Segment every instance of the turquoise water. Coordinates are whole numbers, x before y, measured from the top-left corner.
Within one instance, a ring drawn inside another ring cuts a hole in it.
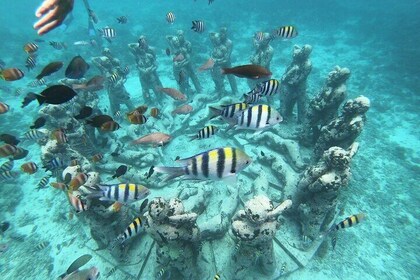
[[[140,34],[146,35],[149,44],[156,48],[159,75],[164,87],[178,87],[172,73],[172,58],[165,55],[167,44],[164,35],[175,35],[177,29],[183,29],[193,48],[192,61],[196,69],[207,60],[212,50],[209,33],[225,25],[233,42],[232,65],[248,64],[253,51],[252,38],[256,31],[271,31],[279,26],[294,25],[300,33],[297,37],[287,41],[276,40],[271,43],[275,53],[271,62],[272,77],[280,80],[290,62],[293,45],[312,45],[312,70],[308,78],[307,94],[310,101],[320,91],[328,74],[336,65],[349,68],[352,74],[347,82],[347,100],[363,95],[370,99],[371,105],[363,131],[357,139],[360,146],[350,165],[352,176],[348,185],[340,190],[336,222],[359,212],[366,213],[367,219],[353,227],[340,231],[335,249],[330,248],[321,256],[310,257],[304,267],[300,267],[274,242],[275,270],[271,275],[262,273],[258,264],[249,264],[236,275],[248,279],[414,279],[420,274],[418,229],[419,225],[419,176],[420,172],[419,87],[419,1],[354,1],[347,3],[340,1],[271,1],[228,1],[216,0],[210,6],[205,0],[137,1],[89,1],[99,20],[97,29],[110,25],[117,30],[117,37],[110,43],[102,39],[96,39],[101,46],[75,46],[73,42],[91,39],[87,30],[88,17],[82,1],[75,0],[74,19],[65,31],[59,28],[42,37],[46,41],[39,43],[37,66],[30,72],[26,71],[24,45],[39,38],[31,26],[36,20],[34,13],[39,1],[4,1],[0,7],[1,36],[0,57],[8,66],[23,69],[26,77],[14,82],[1,81],[0,101],[10,105],[10,111],[0,116],[1,124],[0,133],[8,133],[19,137],[27,131],[42,109],[35,101],[23,109],[19,106],[28,91],[39,93],[47,86],[32,88],[27,86],[47,63],[54,60],[63,61],[65,66],[58,72],[48,77],[47,81],[53,84],[64,77],[64,69],[74,56],[81,55],[91,65],[91,57],[100,56],[103,47],[108,47],[121,64],[130,68],[125,86],[135,106],[146,103],[150,108],[158,107],[162,113],[161,119],[150,118],[144,125],[130,125],[125,119],[118,122],[122,125],[118,131],[100,136],[109,139],[107,145],[92,147],[86,160],[99,151],[105,159],[84,172],[99,172],[102,182],[106,182],[120,164],[133,166],[121,180],[145,184],[150,190],[149,201],[156,197],[170,198],[181,197],[187,210],[192,209],[199,214],[197,224],[202,230],[207,223],[217,226],[221,210],[231,209],[231,215],[244,208],[232,200],[236,191],[245,203],[256,195],[266,195],[276,206],[286,199],[284,187],[296,184],[304,169],[294,169],[283,148],[279,148],[265,133],[279,134],[283,139],[295,141],[290,135],[298,126],[295,120],[279,124],[259,135],[244,131],[225,132],[224,128],[212,138],[190,142],[188,137],[208,123],[208,105],[240,101],[249,88],[246,80],[237,78],[238,94],[214,95],[214,84],[208,71],[197,74],[204,91],[200,94],[188,94],[190,104],[195,110],[188,115],[171,116],[171,111],[180,104],[165,96],[144,102],[134,60],[126,45],[137,41]],[[0,243],[9,246],[0,256],[0,279],[57,279],[79,255],[90,254],[93,258],[83,268],[95,266],[101,271],[100,279],[158,279],[157,274],[163,266],[166,273],[159,279],[185,279],[171,269],[171,264],[160,265],[156,261],[157,243],[163,243],[155,235],[143,233],[126,242],[125,249],[111,249],[108,243],[102,244],[97,240],[112,240],[123,231],[138,213],[140,203],[124,207],[115,216],[104,218],[92,210],[69,217],[74,211],[63,193],[51,187],[36,191],[36,185],[46,175],[42,167],[33,176],[20,172],[20,165],[31,160],[41,167],[42,143],[24,141],[17,146],[30,150],[29,154],[13,164],[19,177],[0,183],[0,222],[9,221],[11,226],[1,236]],[[176,166],[175,157],[185,158],[204,151],[225,146],[235,146],[244,150],[253,160],[252,165],[239,174],[237,183],[174,181],[163,185],[161,177],[154,173],[149,180],[144,177],[151,165]],[[191,270],[198,270],[193,279],[213,279],[217,271],[223,279],[237,279],[234,272],[238,268],[233,259],[235,243],[229,227],[204,242],[195,262],[191,259]],[[276,237],[279,241],[302,242],[298,221],[292,212],[286,211]],[[128,144],[132,140],[157,130],[173,135],[170,143],[162,147],[134,147]],[[43,128],[51,131],[81,108],[69,101],[69,116],[50,117]],[[261,162],[261,150],[267,156],[283,158],[285,172],[276,170]],[[97,106],[102,112],[111,114],[106,90],[97,91],[100,100]],[[201,34],[190,31],[191,20],[205,20],[205,31]],[[311,148],[300,146],[304,164],[310,164]],[[186,253],[174,241],[171,248],[175,260]],[[49,41],[66,42],[67,50],[56,50],[48,45]],[[173,25],[166,23],[165,16],[170,10],[177,16]],[[125,145],[119,157],[111,157],[118,143]],[[101,72],[92,64],[87,73],[87,79]],[[81,141],[76,132],[66,149]],[[116,18],[123,15],[128,18],[127,24],[117,24]],[[288,264],[283,277],[278,278],[283,262]],[[272,99],[273,107],[278,108],[278,95]],[[45,241],[49,245],[42,249],[35,248]],[[212,121],[221,127],[224,122]],[[116,271],[106,277],[114,266]],[[23,93],[15,93],[21,87]],[[59,180],[51,177],[50,182]],[[268,174],[261,180],[261,174]]]

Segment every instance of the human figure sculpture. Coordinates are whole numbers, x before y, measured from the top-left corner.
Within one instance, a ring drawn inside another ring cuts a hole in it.
[[[156,249],[157,263],[175,278],[178,274],[181,279],[198,279],[194,263],[196,262],[196,245],[199,239],[199,231],[196,224],[197,214],[193,213],[186,213],[181,200],[174,198],[167,200],[160,198],[155,198],[149,203],[148,210],[145,214],[144,221],[145,229],[157,243]]]
[[[153,91],[157,96],[158,92],[158,88],[163,86],[157,72],[157,67],[156,54],[154,48],[150,47],[148,44],[145,36],[140,36],[138,43],[132,43],[128,44],[130,51],[134,56],[136,61],[137,68],[139,73],[139,79],[142,89],[143,97],[145,101],[150,101],[150,91]]]
[[[233,49],[233,45],[232,41],[228,38],[227,32],[227,28],[225,27],[221,27],[219,34],[220,43],[226,48],[226,52],[224,54],[223,60],[219,61],[219,63],[220,67],[224,68],[228,68],[232,67],[231,58],[232,53]],[[233,95],[236,95],[238,92],[237,86],[236,79],[234,75],[227,75],[227,78],[229,82],[232,92]]]
[[[253,39],[253,45],[255,49],[255,53],[252,56],[250,60],[251,64],[258,65],[262,66],[269,70],[270,70],[270,66],[272,58],[273,58],[274,50],[272,46],[270,44],[271,39],[269,33],[264,33],[264,38],[260,41]],[[248,83],[251,89],[254,89],[256,85],[263,81],[267,80],[266,76],[265,78],[257,79],[248,79]]]
[[[347,91],[345,83],[350,76],[350,70],[347,68],[341,68],[336,66],[334,70],[329,73],[325,85],[315,98],[310,101],[307,110],[306,119],[303,127],[302,144],[308,145],[314,143],[318,137],[320,127],[329,123],[333,118],[337,116],[338,109],[339,107],[346,97]]]
[[[302,123],[305,119],[307,98],[306,92],[307,84],[307,78],[312,69],[312,64],[309,56],[312,50],[312,46],[306,44],[302,47],[295,45],[293,51],[293,58],[292,62],[286,70],[282,78],[280,88],[280,113],[286,121],[292,117],[294,105],[297,105],[297,117],[298,123]]]
[[[126,81],[126,73],[121,69],[119,60],[113,57],[112,56],[109,49],[105,48],[103,52],[102,51],[103,56],[91,58],[93,63],[101,72],[107,79],[106,86],[108,93],[109,100],[110,104],[110,108],[113,115],[120,111],[121,103],[125,105],[129,111],[133,110],[134,106],[130,98],[130,95],[127,91],[124,85]]]
[[[366,114],[370,107],[370,100],[362,95],[352,100],[349,100],[344,104],[341,115],[334,119],[329,124],[322,127],[320,131],[320,135],[315,145],[315,155],[319,157],[328,147],[337,146],[346,149],[355,141],[362,131],[366,120]]]
[[[346,150],[339,147],[332,147],[325,151],[319,161],[305,170],[297,186],[297,191],[295,200],[296,210],[299,221],[302,226],[301,230],[305,240],[309,241],[305,246],[309,245],[323,233],[327,231],[334,220],[337,209],[338,197],[340,190],[348,185],[350,177],[350,166],[351,160],[358,150],[358,143],[356,142]]]
[[[178,30],[176,36],[167,35],[166,38],[172,51],[170,52],[174,54],[173,69],[174,77],[178,84],[180,90],[184,93],[189,93],[191,90],[189,83],[189,79],[191,79],[193,83],[197,93],[201,93],[202,89],[201,85],[193,68],[191,60],[192,47],[190,42],[185,39],[183,30]]]
[[[214,62],[214,66],[211,70],[211,76],[214,82],[215,86],[215,91],[219,96],[223,96],[226,92],[225,93],[224,80],[224,75],[222,75],[222,64],[225,60],[226,55],[228,50],[225,46],[221,44],[220,37],[219,33],[210,33],[210,39],[213,45],[213,49],[211,54],[211,58]],[[228,75],[231,76],[233,75]]]
[[[238,272],[244,268],[248,268],[254,264],[261,268],[262,272],[268,275],[275,271],[276,262],[273,250],[273,239],[280,226],[278,218],[286,209],[290,208],[292,204],[292,200],[286,200],[275,208],[272,202],[265,196],[260,195],[253,198],[245,203],[244,209],[237,212],[232,219],[232,232],[239,245],[239,251],[235,254],[236,262],[239,267],[236,274],[237,279],[241,279],[240,275],[247,272],[245,271]]]

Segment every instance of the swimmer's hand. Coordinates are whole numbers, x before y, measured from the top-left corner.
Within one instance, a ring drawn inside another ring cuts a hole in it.
[[[40,19],[34,24],[34,28],[38,30],[38,34],[41,35],[45,34],[59,26],[64,20],[68,14],[73,10],[74,0],[45,0],[42,4],[36,11],[35,15]]]

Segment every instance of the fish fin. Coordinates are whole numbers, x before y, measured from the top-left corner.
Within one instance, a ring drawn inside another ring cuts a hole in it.
[[[156,166],[158,167],[154,167],[154,171],[158,173],[164,173],[169,175],[162,181],[165,182],[175,178],[179,177],[185,174],[184,169],[183,167],[172,167]]]
[[[224,182],[228,185],[232,186],[236,186],[237,182],[237,178],[236,174],[231,173],[233,174],[232,176],[228,176],[224,178],[223,179]]]
[[[210,106],[209,105],[210,113],[210,119],[216,118],[217,117],[221,115],[222,111],[221,109]]]
[[[44,102],[45,104],[46,99],[45,97],[41,95],[35,94],[36,98],[39,103],[40,107]]]
[[[188,136],[190,141],[190,142],[194,140],[198,139],[197,136],[198,135],[194,135],[192,136]]]

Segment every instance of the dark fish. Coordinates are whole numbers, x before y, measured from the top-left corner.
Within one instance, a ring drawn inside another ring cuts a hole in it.
[[[196,32],[200,33],[204,32],[204,21],[200,20],[194,20],[193,22],[192,20],[192,25],[191,29]]]
[[[139,210],[141,215],[143,215],[144,211],[148,204],[148,199],[145,199],[142,203]]]
[[[18,148],[18,149],[12,158],[13,160],[17,160],[25,158],[28,155],[29,151],[27,150],[22,148]]]
[[[6,221],[5,222],[1,222],[0,225],[0,232],[4,232],[10,227],[10,223]]]
[[[127,173],[128,167],[125,165],[120,165],[116,170],[114,175],[112,177],[113,179],[118,178],[123,175]]]
[[[209,0],[208,3],[209,6],[211,4],[215,1],[213,0]]]
[[[97,75],[95,76],[85,83],[79,84],[74,84],[72,85],[73,89],[78,90],[93,91],[97,91],[102,89],[103,88],[103,84],[105,80],[105,79],[103,76]]]
[[[85,254],[76,259],[69,267],[66,272],[66,274],[69,274],[77,270],[81,267],[85,265],[87,263],[92,259],[92,256],[88,254]]]
[[[74,79],[79,79],[83,78],[85,74],[90,67],[83,58],[79,55],[73,58],[69,64],[65,71],[65,75],[67,78]]]
[[[112,157],[116,157],[120,155],[121,154],[117,152],[113,152],[110,154]]]
[[[147,174],[146,179],[148,179],[153,175],[154,171],[154,166],[152,165],[149,170]]]
[[[78,115],[74,116],[75,119],[83,119],[88,117],[92,114],[93,110],[93,108],[88,106],[84,106],[80,111]]]
[[[128,20],[126,16],[121,16],[117,18],[118,23],[125,24],[126,24]]]
[[[166,48],[166,50],[165,51],[167,56],[170,56],[171,55],[171,51],[170,48]]]
[[[176,161],[180,159],[180,156],[176,156],[175,161]]]
[[[48,64],[48,65],[44,67],[40,74],[36,76],[36,79],[40,80],[42,78],[46,76],[48,76],[56,72],[62,68],[63,66],[63,62],[55,61],[57,62],[52,62]]]
[[[40,128],[44,126],[46,122],[46,119],[43,117],[39,117],[39,118],[35,120],[34,124],[29,127],[32,129],[36,129]]]
[[[4,69],[0,70],[0,78],[6,81],[14,81],[19,80],[24,77],[24,72],[21,70],[17,68],[6,68],[8,69]]]
[[[20,141],[21,140],[18,140],[15,136],[8,134],[1,134],[0,137],[0,141],[2,141],[6,143],[6,144],[13,145],[18,145]]]
[[[250,64],[248,65],[244,65],[238,66],[231,68],[222,68],[222,74],[232,74],[238,77],[242,78],[257,79],[270,76],[272,73],[267,69],[259,65],[254,65]]]
[[[262,151],[260,151],[261,156],[265,156],[265,153]]]
[[[104,123],[111,121],[113,121],[112,117],[108,115],[98,115],[86,121],[86,124],[90,124],[92,126],[97,128],[101,127]]]
[[[64,103],[70,100],[75,96],[76,96],[76,92],[71,88],[67,86],[63,85],[54,85],[49,87],[40,93],[40,95],[36,95],[36,97],[40,105],[44,104],[44,103],[57,105],[60,104]]]
[[[32,101],[36,100],[36,94],[32,92],[29,92],[25,97],[23,101],[22,100],[22,104],[21,108],[23,108],[30,104]]]

